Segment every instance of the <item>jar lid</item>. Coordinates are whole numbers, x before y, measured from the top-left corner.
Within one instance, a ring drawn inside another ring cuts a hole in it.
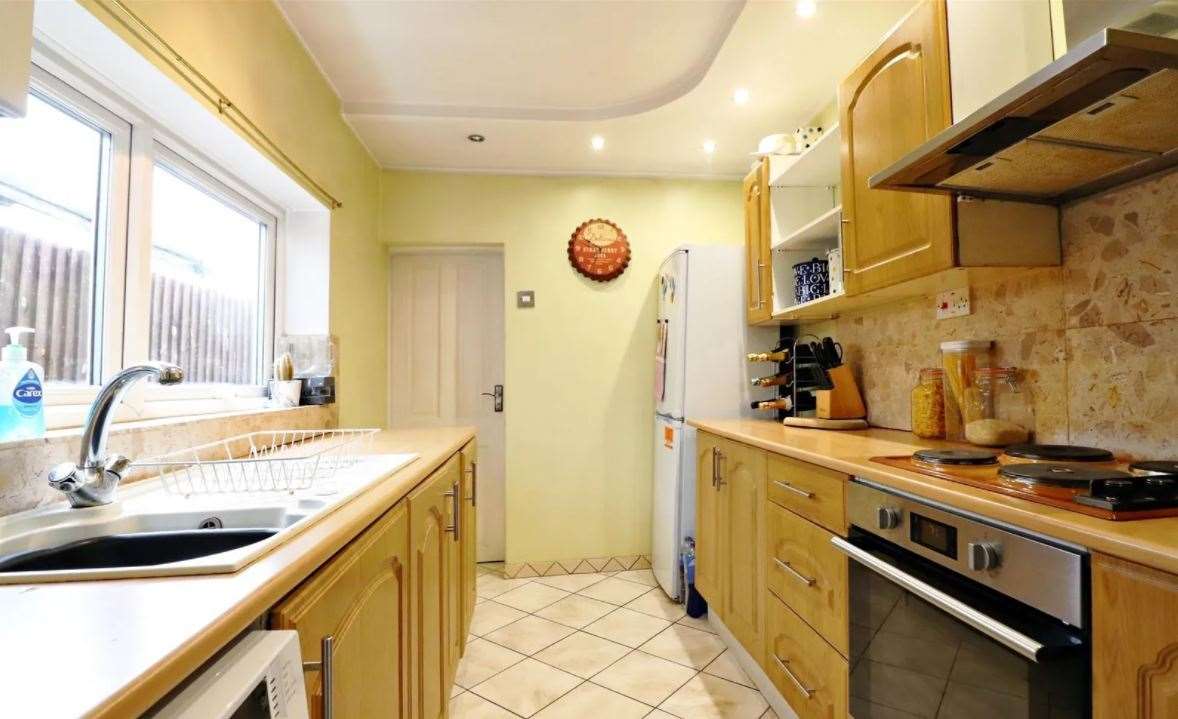
[[[952,351],[987,350],[992,347],[993,340],[956,340],[954,341],[946,341],[941,343],[940,348],[943,351]]]

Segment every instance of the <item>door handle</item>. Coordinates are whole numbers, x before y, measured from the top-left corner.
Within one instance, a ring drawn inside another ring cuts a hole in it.
[[[452,486],[452,491],[444,493],[444,496],[450,498],[451,502],[452,525],[445,527],[445,531],[451,533],[455,542],[460,541],[461,527],[461,506],[462,502],[461,491],[461,481],[457,481]]]
[[[493,392],[485,392],[481,393],[481,396],[486,396],[494,398],[494,412],[503,412],[504,386],[501,384],[496,384],[493,388]]]
[[[471,491],[469,499],[472,507],[477,506],[478,468],[477,462],[471,462],[471,466],[467,471],[469,472],[471,479]]]
[[[715,454],[716,470],[713,484],[718,492],[726,482],[722,477],[723,464],[726,460],[726,456],[721,450],[714,450]]]
[[[322,700],[322,719],[333,719],[333,703],[332,699],[333,681],[333,674],[332,655],[334,639],[333,635],[326,635],[321,640],[321,659],[317,661],[303,661],[303,671],[317,671],[321,672]]]

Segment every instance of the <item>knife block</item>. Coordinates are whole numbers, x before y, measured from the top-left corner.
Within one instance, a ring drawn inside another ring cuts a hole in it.
[[[825,419],[860,419],[866,417],[866,409],[860,391],[848,365],[843,364],[826,371],[835,388],[831,390],[818,390],[813,393],[816,399],[817,417]]]

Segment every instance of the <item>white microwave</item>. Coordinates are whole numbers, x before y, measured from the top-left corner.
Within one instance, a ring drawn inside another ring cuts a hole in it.
[[[166,700],[151,716],[161,719],[309,719],[298,637],[296,630],[257,630],[247,634],[189,682],[180,692]]]

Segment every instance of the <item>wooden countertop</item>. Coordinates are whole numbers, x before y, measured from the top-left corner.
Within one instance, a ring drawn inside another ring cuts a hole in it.
[[[124,718],[140,715],[252,623],[473,437],[472,427],[383,431],[372,445],[372,453],[414,452],[421,457],[385,478],[282,545],[235,574],[1,586],[0,593],[0,715],[45,718],[89,716]]]
[[[1178,575],[1178,518],[1149,519],[1118,522],[1096,518],[871,462],[869,457],[910,454],[920,448],[958,446],[944,441],[922,440],[907,432],[879,429],[836,431],[789,427],[767,420],[692,420],[688,423],[707,432],[773,452],[827,467],[1036,532],[1107,554],[1173,573]]]

